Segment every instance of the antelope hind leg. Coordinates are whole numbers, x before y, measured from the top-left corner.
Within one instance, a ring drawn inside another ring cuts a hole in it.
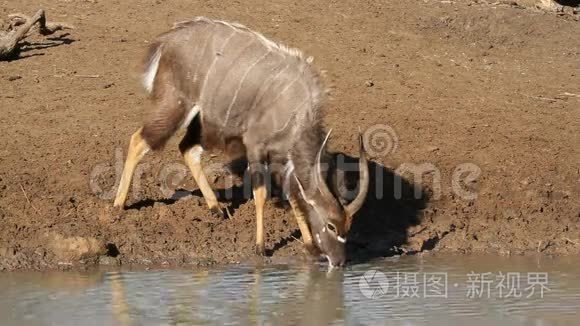
[[[224,217],[224,213],[220,207],[215,194],[212,189],[202,168],[201,163],[201,155],[203,151],[202,146],[198,144],[185,148],[181,145],[181,151],[184,159],[192,174],[195,181],[199,187],[206,202],[211,212],[221,217]]]
[[[128,151],[127,158],[125,162],[121,179],[114,204],[115,207],[123,207],[126,201],[127,196],[133,175],[136,167],[145,154],[149,151],[149,147],[141,135],[142,128],[140,128],[132,135]]]

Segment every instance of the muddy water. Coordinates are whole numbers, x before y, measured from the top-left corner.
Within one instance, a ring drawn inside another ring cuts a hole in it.
[[[323,325],[327,324],[434,325],[578,325],[577,315],[580,310],[580,262],[577,257],[559,258],[516,257],[502,258],[485,256],[453,257],[397,257],[337,270],[328,271],[325,265],[230,266],[190,270],[134,270],[81,272],[13,273],[0,274],[0,325],[153,325],[168,324]]]

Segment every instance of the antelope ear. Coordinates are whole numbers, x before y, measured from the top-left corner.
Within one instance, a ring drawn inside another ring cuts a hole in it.
[[[348,197],[348,183],[345,172],[338,164],[339,156],[344,154],[335,154],[333,160],[333,166],[330,174],[331,176],[331,186],[333,191],[340,203],[343,207],[347,205],[350,201]]]
[[[355,199],[345,207],[345,211],[349,216],[353,216],[362,206],[366,198],[368,192],[369,182],[370,181],[368,163],[366,156],[362,134],[360,134],[359,137],[360,154],[359,161],[359,191]]]
[[[334,153],[332,161],[333,163],[331,173],[331,181],[330,185],[340,204],[344,208],[349,204],[352,199],[349,196],[349,181],[345,169],[338,162],[344,162],[344,157],[345,156],[341,157],[342,153]],[[347,234],[352,224],[353,216],[351,216],[345,212],[344,230]]]
[[[328,188],[325,178],[325,174],[322,173],[322,164],[321,160],[323,152],[325,151],[326,145],[333,129],[330,129],[327,134],[322,143],[317,154],[315,168],[313,172],[313,178],[318,189],[322,195],[325,199],[330,201],[334,199],[334,197]]]
[[[352,224],[353,220],[353,216],[347,214],[345,218],[345,225],[344,227],[346,232],[348,233],[350,231]]]
[[[314,202],[307,196],[303,186],[302,184],[296,175],[297,174],[293,174],[294,178],[296,181],[302,197],[309,205],[314,206]]]

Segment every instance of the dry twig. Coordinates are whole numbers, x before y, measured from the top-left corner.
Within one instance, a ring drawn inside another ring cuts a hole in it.
[[[21,184],[20,183],[20,187],[28,203],[39,215],[41,214],[39,210],[32,204],[25,190]]]
[[[74,77],[81,78],[99,78],[102,76],[98,75],[74,75]]]
[[[28,32],[38,23],[38,30],[41,35],[50,35],[60,30],[73,29],[74,27],[65,23],[47,23],[44,10],[40,9],[34,16],[30,17],[20,13],[9,15],[9,22],[7,31],[0,30],[0,60],[13,56],[19,46],[19,42],[23,40],[28,36]]]
[[[302,241],[294,236],[295,235],[291,235],[292,238],[297,241],[303,245],[304,245],[303,241]]]

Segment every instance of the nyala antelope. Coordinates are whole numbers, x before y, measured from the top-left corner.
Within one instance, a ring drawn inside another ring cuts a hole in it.
[[[210,209],[219,214],[223,213],[202,169],[201,158],[203,150],[221,149],[231,158],[247,159],[256,211],[256,252],[264,255],[263,219],[267,190],[265,179],[268,173],[283,187],[301,231],[304,244],[310,252],[323,254],[333,266],[342,265],[346,262],[345,244],[352,217],[361,207],[366,197],[369,180],[367,162],[360,137],[360,181],[356,198],[346,205],[335,185],[345,184],[336,169],[331,168],[332,159],[326,150],[328,136],[323,129],[320,108],[325,92],[319,75],[311,65],[312,59],[304,57],[301,52],[270,41],[262,35],[241,25],[200,17],[190,21],[178,23],[169,31],[158,36],[150,46],[146,57],[143,83],[154,104],[142,127],[132,135],[124,168],[114,205],[124,206],[133,173],[138,163],[149,150],[161,149],[168,139],[181,128],[185,128],[185,135],[178,147]]]

